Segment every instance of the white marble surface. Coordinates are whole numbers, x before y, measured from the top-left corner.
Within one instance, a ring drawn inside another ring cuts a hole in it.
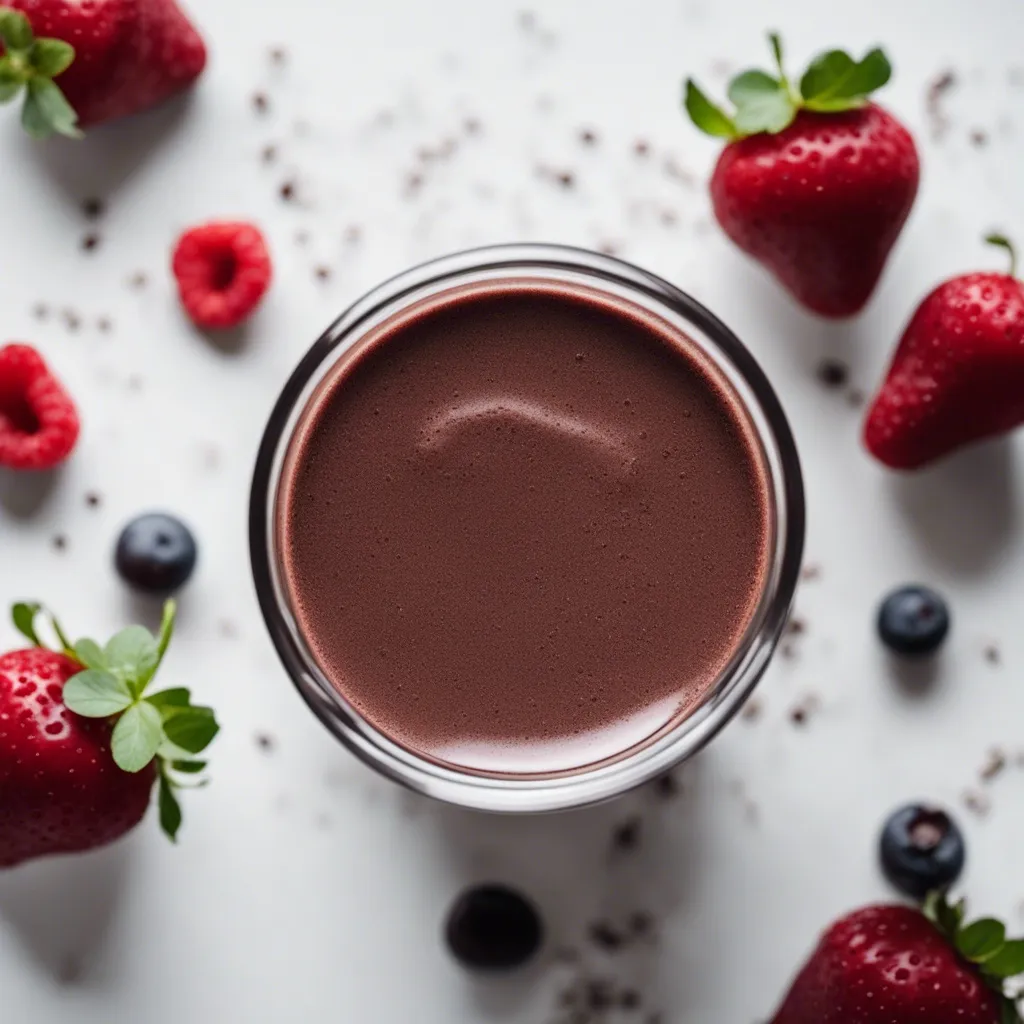
[[[857,388],[872,389],[911,305],[940,277],[1001,262],[978,238],[995,224],[1023,239],[1024,7],[1018,0],[871,0],[838,6],[814,0],[777,0],[769,14],[787,36],[794,64],[829,44],[888,45],[898,72],[884,99],[916,130],[926,167],[920,200],[873,305],[852,324],[828,327],[799,311],[711,227],[703,185],[716,149],[683,122],[677,96],[686,71],[720,90],[727,67],[763,58],[764,5],[750,0],[545,0],[530,29],[509,0],[290,1],[197,0],[192,4],[212,45],[212,65],[193,101],[95,134],[82,144],[30,145],[2,115],[3,244],[0,259],[0,338],[36,341],[79,399],[86,429],[72,464],[45,485],[0,476],[0,602],[38,594],[78,630],[101,635],[138,612],[109,567],[117,527],[143,508],[170,507],[194,524],[202,545],[202,569],[182,600],[181,632],[165,673],[218,706],[225,728],[213,752],[214,786],[189,798],[180,847],[170,848],[151,820],[125,843],[87,857],[33,864],[0,877],[0,1018],[7,1024],[242,1024],[553,1022],[557,991],[581,969],[636,987],[663,1022],[746,1024],[767,1016],[815,934],[840,910],[889,895],[873,864],[876,828],[891,805],[923,795],[956,807],[971,844],[966,886],[978,907],[1023,924],[1024,769],[1015,766],[985,787],[977,779],[990,747],[1024,748],[1022,438],[977,449],[916,477],[896,480],[857,447],[859,412],[815,381],[815,365],[826,354],[849,361]],[[411,263],[458,247],[518,239],[618,245],[623,255],[674,280],[724,316],[761,358],[789,410],[805,462],[810,508],[808,558],[821,572],[797,597],[807,630],[764,679],[760,720],[735,723],[705,755],[680,773],[683,794],[666,802],[649,791],[585,813],[532,820],[494,819],[446,810],[407,796],[356,764],[320,727],[282,676],[262,627],[249,579],[244,528],[249,471],[265,416],[286,374],[326,322],[366,288]],[[186,325],[177,309],[166,265],[175,232],[198,219],[236,215],[257,219],[272,240],[278,276],[267,305],[232,351],[219,351]],[[493,878],[525,886],[543,907],[552,937],[547,957],[524,975],[498,982],[471,979],[450,961],[437,935],[446,906],[466,882]],[[873,607],[885,588],[913,577],[937,584],[952,600],[956,628],[934,677],[917,695],[884,658],[872,633]],[[569,969],[549,955],[556,946],[579,947],[588,923],[642,909],[656,913],[658,941],[607,957],[583,943],[584,967]],[[943,100],[949,123],[937,139],[924,109],[928,83],[950,67],[958,78]],[[107,201],[98,250],[83,254],[80,200],[95,193]],[[638,851],[609,856],[612,826],[636,814],[644,822]],[[790,722],[790,710],[813,693],[821,703],[802,730]],[[451,157],[418,163],[417,149],[457,140]],[[963,808],[964,791],[980,789],[992,808],[984,817]],[[271,67],[270,46],[287,47],[285,66]],[[257,117],[251,99],[262,89],[271,111]],[[257,749],[259,732],[275,737],[272,754]],[[279,147],[276,165],[260,162],[266,144]],[[284,181],[295,181],[296,202],[278,197]],[[986,661],[986,644],[999,644],[1001,664]],[[61,310],[82,318],[71,331]]]

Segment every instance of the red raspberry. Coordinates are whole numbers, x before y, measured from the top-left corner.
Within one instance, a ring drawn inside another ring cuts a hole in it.
[[[43,470],[52,468],[63,462],[74,449],[80,430],[79,417],[71,398],[38,353],[30,345],[10,344],[0,349],[0,466],[21,470]]]
[[[234,327],[245,321],[258,305],[269,287],[272,276],[272,265],[264,238],[255,226],[242,222],[213,222],[189,230],[180,238],[174,251],[172,269],[177,280],[182,303],[190,319],[201,328],[216,329]]]

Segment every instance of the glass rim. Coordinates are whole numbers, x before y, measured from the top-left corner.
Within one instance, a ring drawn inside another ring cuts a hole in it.
[[[387,280],[353,303],[311,346],[285,384],[271,412],[257,455],[250,498],[249,525],[250,556],[257,596],[270,636],[289,677],[313,712],[346,747],[374,769],[410,789],[453,804],[480,810],[527,813],[575,808],[609,799],[643,784],[697,753],[734,717],[764,674],[786,621],[798,581],[805,533],[804,491],[798,453],[786,416],[771,384],[750,352],[722,321],[685,292],[656,275],[617,258],[567,246],[547,244],[512,244],[473,249],[428,261]],[[278,557],[276,512],[283,467],[292,439],[320,384],[337,360],[382,318],[393,315],[414,302],[472,282],[532,275],[552,281],[571,281],[632,300],[682,328],[705,356],[709,356],[737,395],[762,454],[772,521],[765,586],[742,639],[701,703],[660,735],[612,760],[551,776],[495,776],[440,764],[389,739],[354,710],[320,670],[290,610]]]

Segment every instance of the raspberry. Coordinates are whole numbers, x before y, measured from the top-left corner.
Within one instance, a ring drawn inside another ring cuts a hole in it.
[[[12,344],[0,349],[0,466],[21,470],[45,470],[59,465],[70,455],[76,444],[80,430],[79,417],[70,396],[52,374],[40,355],[30,345]]]
[[[190,319],[200,328],[215,329],[229,328],[239,325],[253,313],[268,289],[272,278],[271,260],[264,238],[255,226],[242,222],[213,222],[189,230],[180,238],[174,251],[172,268],[178,284],[181,301]]]

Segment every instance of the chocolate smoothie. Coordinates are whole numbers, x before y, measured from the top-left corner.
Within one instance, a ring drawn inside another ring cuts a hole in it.
[[[701,704],[740,642],[764,588],[772,526],[766,472],[752,426],[724,377],[688,337],[638,306],[587,288],[527,280],[464,286],[414,306],[378,327],[341,359],[318,389],[290,446],[277,515],[285,579],[300,630],[323,673],[360,714],[386,736],[421,755],[465,771],[502,775],[567,773],[622,755],[661,733]]]

